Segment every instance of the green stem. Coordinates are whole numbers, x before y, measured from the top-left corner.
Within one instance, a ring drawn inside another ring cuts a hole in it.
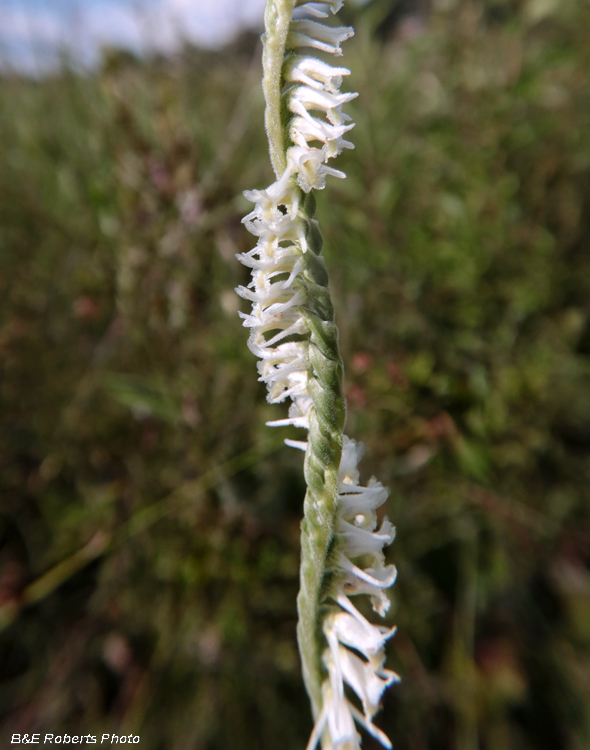
[[[304,503],[304,518],[301,525],[301,554],[300,589],[297,601],[299,620],[297,630],[298,643],[301,657],[304,682],[311,701],[313,714],[316,719],[321,709],[322,703],[321,686],[324,679],[321,658],[323,647],[323,639],[319,614],[323,579],[325,574],[328,552],[333,534],[333,518],[335,507],[335,494],[337,490],[337,473],[332,470],[329,477],[325,477],[324,491],[320,497],[308,489]]]
[[[265,116],[265,125],[268,138],[271,162],[277,178],[281,177],[285,170],[287,165],[284,143],[284,129],[281,116],[281,91],[282,77],[281,73],[285,54],[285,45],[292,15],[295,5],[295,0],[267,0],[264,19],[265,27],[265,32],[263,36],[263,89],[266,103]]]
[[[305,684],[310,698],[315,719],[320,712],[322,703],[321,687],[324,678],[321,657],[324,646],[320,615],[329,552],[333,537],[338,494],[338,473],[341,457],[346,407],[341,385],[343,369],[338,347],[338,334],[328,287],[328,276],[323,259],[319,255],[322,243],[316,224],[316,236],[304,258],[306,267],[303,273],[308,299],[304,313],[310,329],[308,390],[313,402],[304,472],[308,489],[304,504],[304,516],[301,527],[301,567],[298,603],[299,622],[297,631]],[[304,217],[310,225],[315,207],[313,196],[304,198],[304,204],[311,215]]]

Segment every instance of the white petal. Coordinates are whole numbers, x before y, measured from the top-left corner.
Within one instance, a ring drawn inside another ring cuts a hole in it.
[[[344,744],[351,750],[360,750],[359,741],[359,737],[356,731],[351,709],[351,705],[343,695],[334,695],[330,683],[325,683],[325,688],[323,692],[323,701],[327,708],[327,722],[330,734],[330,738],[335,749],[340,747]]]
[[[380,485],[372,487],[362,487],[362,486],[339,483],[339,496],[338,515],[342,518],[346,518],[353,517],[360,513],[369,513],[373,511],[384,503],[388,496],[388,490]]]
[[[319,741],[320,741],[321,737],[327,722],[327,717],[328,707],[325,700],[323,703],[322,709],[317,719],[312,732],[306,750],[315,750]]]
[[[316,5],[320,5],[325,6],[330,9],[333,14],[337,13],[343,5],[344,0],[296,0],[295,5],[297,7],[303,7],[309,12],[308,6],[311,4]]]
[[[354,35],[354,30],[350,27],[332,27],[316,22],[305,19],[303,20],[296,20],[291,22],[286,43],[286,47],[292,49],[299,47],[312,47],[322,51],[338,55],[342,54],[340,47],[340,43]]]
[[[300,102],[308,109],[317,109],[327,111],[338,108],[357,97],[358,93],[354,92],[340,93],[333,93],[320,89],[310,87],[305,85],[300,85],[291,90],[289,100],[289,107],[291,107],[293,102]]]
[[[389,609],[390,602],[384,590],[393,584],[397,575],[397,571],[393,565],[385,566],[377,570],[370,568],[363,570],[351,563],[345,556],[341,555],[338,562],[340,568],[348,575],[341,581],[342,591],[346,596],[351,596],[363,594],[370,596],[373,609],[383,617]]]
[[[337,635],[340,642],[358,650],[364,654],[373,654],[378,652],[384,645],[385,639],[377,626],[371,625],[367,620],[366,625],[361,623],[351,615],[346,613],[341,613],[335,616],[333,627]]]
[[[305,452],[307,451],[308,443],[304,441],[299,441],[288,439],[284,439],[284,443],[289,447],[292,447],[301,450]]]
[[[340,642],[356,649],[368,659],[380,652],[386,642],[395,632],[395,628],[389,629],[374,625],[364,618],[344,595],[339,595],[336,600],[346,611],[331,616],[330,627],[334,628]]]
[[[288,159],[298,167],[297,182],[304,192],[308,192],[312,189],[323,189],[325,186],[325,179],[327,175],[343,178],[346,176],[343,172],[334,169],[324,164],[325,155],[323,151],[319,149],[313,149],[300,146],[292,146],[287,153]]]
[[[338,521],[337,525],[338,537],[344,541],[343,550],[348,559],[367,554],[372,555],[382,555],[383,547],[389,545],[393,540],[395,535],[391,522],[386,518],[383,522],[381,529],[377,532],[357,527],[342,519]]]
[[[318,118],[312,117],[301,102],[295,101],[291,109],[299,114],[290,121],[290,136],[292,141],[298,145],[309,149],[308,141],[319,141],[325,144],[322,149],[323,155],[323,160],[337,156],[345,148],[354,148],[354,144],[342,138],[343,134],[353,128],[355,124],[345,125],[332,125]]]
[[[346,482],[350,484],[358,484],[359,478],[358,465],[364,453],[365,447],[363,444],[344,436],[343,443],[343,448],[341,461],[339,469],[339,482]]]
[[[275,427],[291,426],[304,428],[309,430],[309,422],[308,418],[304,417],[299,417],[295,418],[290,418],[279,420],[265,422],[266,426]]]
[[[323,112],[329,121],[334,125],[342,125],[345,121],[350,121],[350,117],[342,112],[342,106],[353,99],[359,94],[353,92],[342,94],[334,94],[324,90],[320,90],[303,85],[295,88],[290,95],[289,107],[293,112],[297,102],[301,103],[306,110],[317,110]]]
[[[368,719],[372,718],[378,710],[382,695],[385,689],[399,678],[395,673],[389,670],[382,670],[378,673],[369,662],[364,661],[344,646],[340,646],[340,663],[343,677],[345,681],[355,692],[362,702],[365,714]]]
[[[370,568],[363,570],[358,567],[349,561],[344,555],[340,555],[338,563],[342,569],[352,574],[362,580],[378,588],[389,588],[395,581],[397,576],[397,572],[394,565],[390,565],[377,570]]]
[[[351,712],[356,720],[387,749],[391,750],[392,745],[388,737],[377,727],[369,721],[366,718],[357,708],[351,705]]]
[[[304,57],[292,55],[288,60],[285,66],[284,72],[285,80],[291,82],[299,82],[316,89],[321,90],[326,90],[332,93],[338,93],[343,77],[351,74],[348,69],[341,67],[333,67],[313,57]]]

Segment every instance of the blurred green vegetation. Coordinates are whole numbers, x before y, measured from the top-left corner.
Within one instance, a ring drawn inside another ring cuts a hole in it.
[[[281,445],[289,430],[268,430],[263,422],[281,416],[257,382],[233,288],[248,276],[233,257],[253,242],[239,222],[249,207],[240,192],[272,181],[262,122],[260,48],[247,39],[219,54],[187,49],[174,60],[142,60],[111,50],[98,73],[84,76],[68,71],[36,81],[9,74],[0,78],[0,487],[0,703],[3,737],[13,732],[138,733],[145,750],[292,750],[304,748],[312,725],[295,643],[299,524],[304,491],[300,454]],[[352,80],[355,150],[340,157],[347,181],[333,181],[317,199],[346,367],[349,435],[368,444],[363,476],[374,474],[392,489],[387,511],[399,530],[388,556],[400,570],[389,620],[400,627],[387,652],[404,681],[388,692],[378,721],[401,750],[587,750],[590,738],[590,6],[573,0],[477,3],[445,1],[387,31],[385,1],[349,13],[358,32],[345,49]]]

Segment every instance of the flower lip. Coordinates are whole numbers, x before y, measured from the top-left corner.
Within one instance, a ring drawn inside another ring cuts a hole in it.
[[[338,56],[343,55],[339,44],[354,35],[354,29],[350,27],[333,27],[308,19],[292,20],[286,42],[286,48],[295,49],[299,47],[311,47]]]
[[[344,0],[296,0],[295,5],[297,9],[302,8],[310,15],[324,18],[328,16],[328,10],[335,14],[340,10],[343,5]]]
[[[334,67],[314,57],[304,57],[293,54],[289,57],[284,69],[284,77],[287,82],[297,83],[301,83],[318,90],[326,90],[334,94],[338,93],[340,85],[342,84],[342,77],[350,75],[350,70],[342,67]]]

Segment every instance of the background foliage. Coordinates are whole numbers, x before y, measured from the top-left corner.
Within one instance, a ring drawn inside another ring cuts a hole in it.
[[[236,311],[241,303],[231,290],[247,276],[233,257],[252,243],[239,221],[249,207],[240,192],[272,181],[262,123],[259,47],[248,37],[219,54],[187,49],[174,60],[137,60],[122,52],[106,52],[101,71],[83,76],[69,70],[35,81],[6,73],[0,80],[0,491],[0,709],[4,718],[0,732],[139,733],[145,750],[288,750],[305,747],[311,724],[295,643],[299,524],[304,491],[300,456],[280,443],[290,433],[263,427],[281,411],[266,404]],[[590,9],[583,2],[440,2],[431,8],[375,1],[362,11],[347,10],[358,32],[345,51],[352,78],[355,151],[341,156],[348,180],[331,183],[318,200],[340,331],[349,403],[348,434],[368,444],[364,476],[374,473],[393,490],[386,510],[399,529],[388,557],[400,568],[390,620],[400,627],[387,652],[404,681],[388,692],[379,721],[400,750],[578,750],[590,747]]]

